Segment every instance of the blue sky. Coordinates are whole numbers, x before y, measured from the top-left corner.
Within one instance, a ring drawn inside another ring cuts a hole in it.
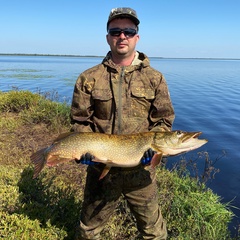
[[[137,50],[144,52],[149,56],[166,57],[193,57],[200,58],[204,57],[221,58],[240,58],[240,0],[121,0],[43,0],[39,1],[27,0],[0,0],[0,53],[66,54],[81,55],[105,55],[109,49],[109,47],[106,42],[106,23],[110,10],[115,7],[124,7],[128,6],[133,8],[137,11],[140,22],[140,40],[137,46]]]

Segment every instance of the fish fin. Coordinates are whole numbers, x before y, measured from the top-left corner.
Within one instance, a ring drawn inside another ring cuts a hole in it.
[[[110,171],[111,167],[109,166],[105,166],[105,167],[102,172],[99,178],[99,180],[103,179],[108,173]]]
[[[96,157],[94,156],[92,159],[93,162],[102,163],[104,162],[102,161]]]
[[[162,159],[163,153],[155,153],[153,157],[152,158],[151,163],[151,167],[154,168],[159,165]]]
[[[34,165],[34,173],[33,178],[36,178],[40,172],[43,168],[45,164],[45,152],[47,148],[44,148],[34,153],[30,156],[31,161]]]
[[[70,158],[62,157],[59,155],[49,155],[47,163],[48,164],[46,165],[51,167],[64,162],[69,161],[75,158]]]
[[[54,143],[63,139],[71,135],[75,134],[75,132],[65,132],[67,133],[63,133],[58,136],[53,142]]]

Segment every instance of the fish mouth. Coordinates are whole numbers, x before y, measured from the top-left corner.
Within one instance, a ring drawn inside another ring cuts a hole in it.
[[[194,132],[190,133],[189,135],[189,133],[183,138],[183,142],[187,142],[191,140],[192,139],[198,139],[198,137],[203,133],[201,132]]]
[[[202,133],[203,132],[195,132],[193,136],[193,138],[195,138],[199,137]]]

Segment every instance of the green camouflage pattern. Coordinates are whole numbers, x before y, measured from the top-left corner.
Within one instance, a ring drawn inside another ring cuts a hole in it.
[[[136,25],[137,26],[140,22],[137,16],[137,14],[135,10],[131,8],[123,7],[119,7],[121,8],[113,8],[110,13],[109,16],[107,24],[107,29],[109,24],[113,19],[120,18],[130,18]]]
[[[158,204],[156,177],[156,173],[154,169],[149,166],[148,168],[140,166],[131,169],[117,168],[112,168],[107,176],[101,181],[97,181],[101,173],[103,166],[89,166],[84,195],[84,201],[82,207],[81,218],[75,239],[102,239],[100,234],[114,210],[118,204],[121,194],[123,194],[128,203],[129,206],[137,221],[137,227],[140,233],[139,237],[143,239],[148,239],[155,240],[166,239],[167,237],[166,223],[163,219],[160,208]]]
[[[171,101],[166,81],[163,75],[159,72],[151,67],[148,59],[143,53],[139,53],[137,64],[125,67],[116,66],[112,61],[109,53],[102,63],[82,73],[77,79],[74,91],[71,109],[71,118],[74,131],[85,132],[99,132],[111,134],[126,134],[138,132],[155,131],[170,131],[174,118],[174,110]]]
[[[101,63],[81,73],[76,82],[74,90],[71,111],[71,115],[72,130],[79,132],[98,132],[112,134],[127,134],[139,132],[156,131],[170,131],[175,117],[174,112],[165,78],[161,73],[150,66],[149,60],[145,54],[137,52],[132,65],[123,67],[115,64],[111,59],[110,51]],[[162,217],[157,198],[157,187],[155,177],[155,170],[151,169],[148,171],[137,167],[131,170],[123,171],[124,168],[112,168],[106,178],[100,181],[98,179],[102,171],[89,165],[84,199],[78,233],[76,239],[100,239],[100,233],[105,226],[105,222],[112,213],[121,194],[125,196],[137,221],[138,229],[143,239],[166,239],[167,234],[165,222]]]

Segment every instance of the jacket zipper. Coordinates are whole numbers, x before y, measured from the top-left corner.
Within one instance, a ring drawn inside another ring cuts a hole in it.
[[[118,113],[118,134],[121,134],[122,130],[122,87],[124,80],[125,70],[125,66],[123,66],[121,70],[119,82],[119,98]]]

